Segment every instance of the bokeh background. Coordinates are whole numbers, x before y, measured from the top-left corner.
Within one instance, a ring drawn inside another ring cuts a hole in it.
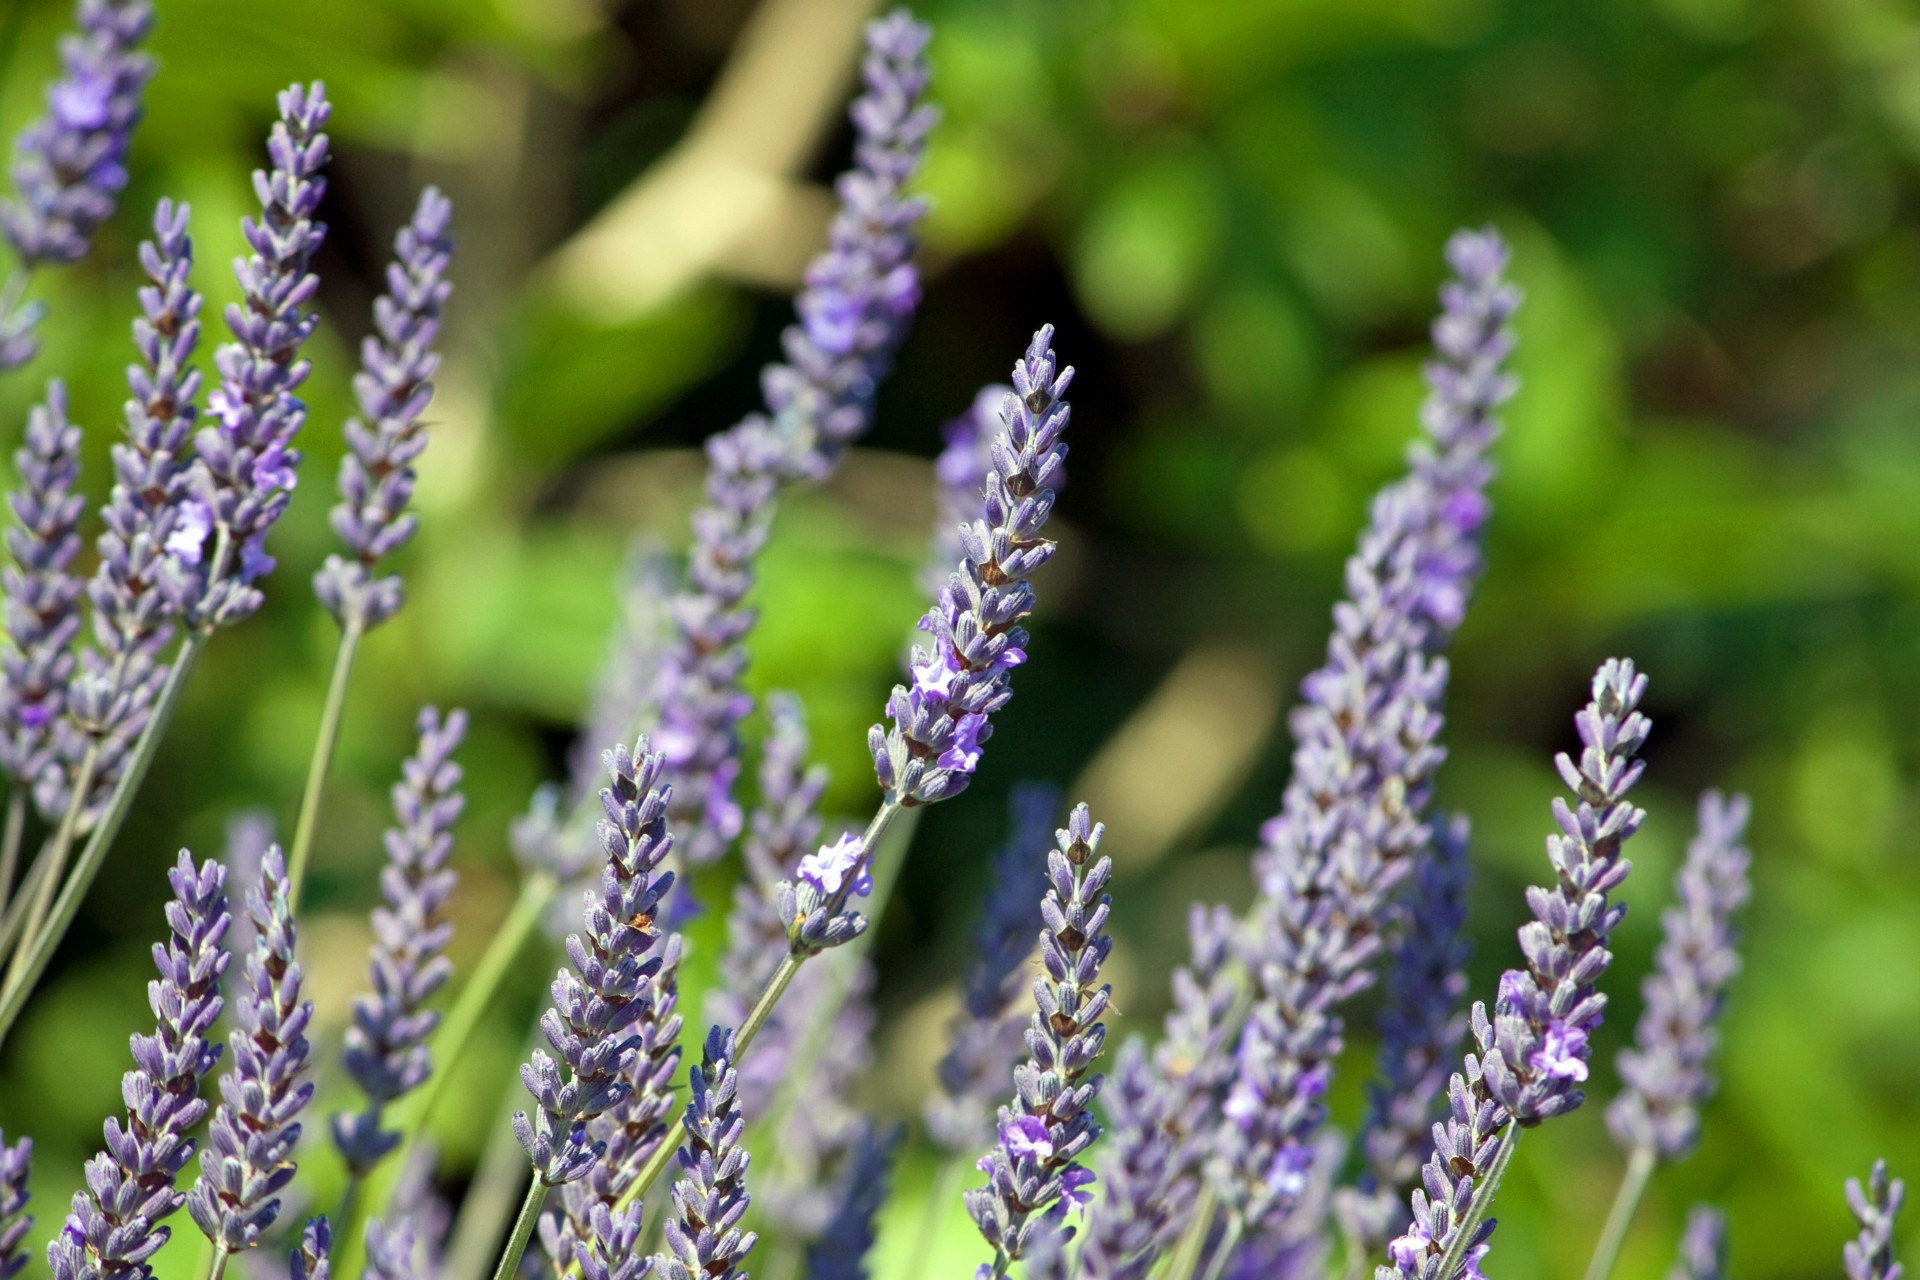
[[[1034,655],[969,795],[927,815],[877,940],[883,1022],[864,1100],[879,1115],[917,1115],[1011,784],[1049,777],[1096,804],[1116,858],[1118,1031],[1155,1030],[1191,900],[1247,901],[1247,853],[1286,776],[1285,708],[1322,649],[1343,555],[1414,428],[1426,329],[1451,228],[1492,222],[1511,239],[1526,303],[1484,584],[1457,647],[1441,798],[1475,819],[1475,993],[1512,957],[1524,883],[1541,873],[1555,752],[1601,658],[1630,653],[1650,672],[1656,733],[1601,1062],[1625,1039],[1698,789],[1719,784],[1753,793],[1757,890],[1704,1149],[1658,1177],[1620,1268],[1632,1280],[1663,1273],[1688,1203],[1708,1197],[1728,1208],[1734,1272],[1757,1279],[1833,1273],[1849,1223],[1839,1184],[1881,1153],[1920,1175],[1920,877],[1915,857],[1920,666],[1920,21],[1893,0],[1081,0],[924,0],[944,117],[925,168],[927,297],[866,444],[831,485],[786,502],[767,558],[751,683],[806,696],[837,812],[858,817],[875,798],[863,747],[917,610],[939,424],[1006,368],[1042,320],[1079,373],[1064,553],[1044,582]],[[206,291],[221,304],[276,88],[323,77],[338,108],[306,480],[280,533],[268,607],[203,664],[129,828],[28,1019],[0,1056],[0,1126],[35,1136],[42,1236],[115,1102],[172,851],[218,852],[234,815],[262,808],[289,827],[334,642],[305,580],[330,547],[324,520],[352,362],[391,233],[426,180],[456,201],[458,283],[403,617],[365,644],[320,842],[305,943],[329,1047],[359,986],[387,788],[423,701],[472,709],[455,958],[475,957],[514,893],[505,827],[561,761],[619,613],[620,565],[637,533],[681,547],[700,474],[697,441],[751,409],[849,143],[841,115],[868,0],[160,0],[157,78],[123,208],[87,267],[44,278],[46,354],[0,390],[8,448],[45,375],[68,378],[97,496],[120,400],[141,223],[162,193],[192,201]],[[1496,1274],[1575,1275],[1622,1166],[1593,1106],[1529,1139],[1501,1198]],[[531,952],[442,1117],[446,1186],[457,1189],[516,1090],[510,1066],[550,969]],[[915,1247],[931,1165],[916,1138],[882,1242],[883,1277],[968,1273],[980,1252],[956,1203],[927,1253]],[[66,9],[59,0],[0,0],[0,137],[34,114]],[[1368,1047],[1364,1034],[1334,1108],[1350,1124]],[[696,974],[718,948],[718,911],[695,927]],[[188,1275],[193,1251],[174,1248],[162,1275]]]

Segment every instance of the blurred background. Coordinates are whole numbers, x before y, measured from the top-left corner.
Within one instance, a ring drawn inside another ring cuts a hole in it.
[[[970,793],[927,814],[876,943],[882,1020],[863,1102],[880,1116],[918,1116],[1013,782],[1048,777],[1095,804],[1117,863],[1116,1032],[1156,1032],[1190,899],[1247,902],[1247,854],[1286,777],[1285,710],[1319,655],[1366,496],[1401,466],[1448,232],[1490,222],[1510,238],[1526,299],[1484,584],[1457,645],[1440,801],[1475,820],[1474,993],[1489,996],[1543,862],[1556,752],[1601,658],[1631,654],[1651,674],[1655,737],[1600,1063],[1626,1038],[1699,788],[1752,792],[1757,888],[1703,1150],[1657,1176],[1619,1274],[1662,1275],[1688,1204],[1710,1198],[1729,1210],[1733,1271],[1755,1279],[1832,1273],[1851,1225],[1839,1186],[1881,1154],[1920,1176],[1920,867],[1915,858],[1920,676],[1920,22],[1892,0],[1622,0],[1589,6],[1466,0],[923,0],[944,119],[927,158],[926,298],[867,441],[830,486],[785,501],[766,560],[750,682],[805,695],[836,813],[862,818],[877,797],[863,748],[918,610],[938,432],[1047,320],[1079,373],[1063,553],[1043,582],[1034,650]],[[637,533],[682,547],[701,472],[697,442],[751,410],[850,144],[842,112],[871,0],[161,0],[150,116],[134,142],[132,187],[88,266],[43,277],[45,355],[0,389],[8,449],[45,376],[65,376],[88,439],[86,487],[104,492],[145,220],[162,193],[193,203],[203,290],[223,305],[276,88],[321,77],[338,105],[305,483],[278,535],[267,608],[204,663],[114,858],[0,1067],[0,1128],[34,1135],[40,1235],[50,1232],[116,1097],[173,851],[216,854],[235,815],[262,809],[290,828],[336,634],[306,585],[321,559],[352,364],[392,233],[427,180],[456,202],[456,290],[403,614],[364,645],[319,844],[305,945],[329,1050],[363,974],[386,794],[423,701],[472,710],[454,958],[475,958],[515,892],[505,828],[562,760],[620,612],[621,565]],[[1593,1105],[1529,1139],[1500,1198],[1497,1274],[1571,1277],[1584,1262],[1622,1166]],[[507,1105],[513,1060],[551,969],[532,951],[441,1117],[447,1186],[457,1189]],[[917,1250],[931,1159],[916,1132],[882,1236],[882,1277],[968,1273],[982,1252],[956,1202]],[[0,137],[35,114],[68,7],[58,0],[0,0]],[[1353,1123],[1369,1044],[1361,1012],[1358,1057],[1335,1089],[1336,1120]],[[723,912],[692,926],[694,976],[713,963]],[[164,1280],[190,1273],[192,1249],[162,1255]],[[708,903],[725,901],[727,865],[699,882]]]

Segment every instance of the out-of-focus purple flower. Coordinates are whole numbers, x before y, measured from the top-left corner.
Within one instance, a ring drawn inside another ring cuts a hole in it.
[[[740,759],[739,726],[753,704],[740,685],[747,658],[743,643],[757,616],[746,604],[780,484],[799,478],[823,479],[871,422],[873,398],[919,296],[911,256],[924,202],[904,196],[935,114],[920,102],[929,76],[924,56],[929,30],[901,11],[868,25],[864,93],[850,108],[857,135],[855,165],[837,184],[839,203],[826,252],[812,263],[796,306],[801,321],[782,335],[787,360],[763,372],[763,397],[771,420],[754,414],[708,442],[707,506],[696,513],[687,587],[672,604],[676,635],[660,670],[660,746],[679,797],[671,818],[683,834],[682,855],[695,866],[715,861],[741,831],[741,813],[731,794]]]
[[[289,1280],[328,1280],[330,1269],[331,1232],[325,1215],[307,1221],[298,1246],[291,1254],[289,1260]]]
[[[867,1280],[866,1258],[876,1238],[875,1218],[886,1199],[892,1159],[903,1133],[899,1128],[883,1132],[870,1123],[863,1125],[835,1192],[836,1206],[824,1229],[807,1250],[806,1280]]]
[[[49,1247],[49,1265],[56,1280],[136,1280],[150,1275],[148,1261],[171,1236],[164,1223],[187,1199],[173,1184],[196,1150],[191,1134],[207,1111],[199,1085],[221,1056],[221,1047],[207,1039],[224,1006],[219,987],[231,956],[221,942],[229,927],[225,868],[210,860],[197,869],[184,850],[169,875],[174,896],[165,909],[171,937],[152,951],[160,977],[149,984],[149,1000],[157,1020],[156,1033],[132,1037],[136,1067],[122,1078],[126,1123],[112,1117],[105,1123],[105,1148],[86,1163],[87,1189],[75,1195],[64,1230]]]
[[[700,1067],[690,1072],[690,1096],[684,1119],[686,1136],[677,1154],[682,1175],[672,1189],[674,1208],[665,1225],[667,1252],[655,1257],[655,1270],[666,1280],[733,1280],[758,1236],[739,1227],[750,1200],[744,1180],[751,1159],[741,1143],[746,1123],[738,1107],[734,1033],[715,1026],[708,1033]]]
[[[1666,1280],[1725,1280],[1725,1219],[1719,1209],[1701,1203],[1690,1210],[1674,1263]]]
[[[414,465],[428,443],[420,420],[433,395],[432,379],[440,360],[433,347],[451,287],[445,276],[452,257],[451,204],[435,187],[423,189],[411,222],[396,235],[394,259],[387,268],[387,290],[374,304],[375,333],[362,341],[361,367],[353,382],[359,417],[346,422],[347,449],[338,474],[340,501],[329,518],[351,557],[330,556],[315,577],[316,596],[341,625],[372,628],[392,617],[404,603],[404,586],[396,573],[374,578],[377,562],[409,542],[418,524],[408,511],[415,483]]]
[[[1038,1231],[1058,1229],[1070,1187],[1078,1195],[1087,1183],[1081,1159],[1101,1131],[1090,1109],[1101,1087],[1101,1076],[1087,1074],[1104,1047],[1111,986],[1095,983],[1113,942],[1103,931],[1111,905],[1104,891],[1111,872],[1110,859],[1095,856],[1102,832],[1083,803],[1073,810],[1049,859],[1040,948],[1044,972],[1032,984],[1036,1006],[1027,1035],[1030,1058],[1014,1068],[1015,1104],[999,1111],[999,1141],[980,1162],[989,1183],[966,1193],[966,1206],[985,1238],[996,1249],[996,1265],[1023,1257]]]
[[[187,1199],[190,1214],[220,1252],[233,1253],[252,1248],[279,1214],[279,1195],[296,1173],[293,1154],[303,1130],[296,1119],[311,1097],[314,1085],[304,1080],[309,1048],[305,1033],[314,1013],[312,1003],[301,999],[302,971],[295,958],[295,925],[290,911],[284,858],[276,847],[264,859],[261,884],[249,893],[247,907],[257,932],[246,966],[244,989],[235,999],[235,1027],[229,1038],[234,1061],[219,1082],[223,1100],[211,1123],[207,1148],[201,1154],[202,1171]]]
[[[73,490],[79,474],[80,430],[68,421],[66,389],[59,381],[48,384],[44,403],[30,411],[22,445],[13,455],[19,486],[8,497],[18,523],[6,530],[6,544],[12,560],[0,577],[5,593],[6,651],[0,654],[0,765],[18,786],[32,787],[40,773],[53,765],[56,752],[52,725],[66,710],[69,686],[76,664],[72,646],[81,626],[79,601],[83,584],[69,569],[82,541],[77,530],[86,502]],[[58,821],[57,809],[46,816]]]
[[[28,1182],[31,1168],[32,1140],[23,1137],[10,1147],[6,1144],[4,1134],[0,1132],[0,1280],[13,1280],[26,1265],[27,1257],[21,1246],[35,1219],[26,1212],[29,1196]]]
[[[1467,1024],[1464,1000],[1469,943],[1463,933],[1469,871],[1466,819],[1458,816],[1435,832],[1431,853],[1415,869],[1407,926],[1387,968],[1377,1079],[1368,1085],[1368,1106],[1358,1143],[1366,1160],[1356,1185],[1335,1192],[1334,1207],[1347,1236],[1371,1252],[1384,1245],[1431,1141],[1431,1126]]]
[[[153,71],[151,59],[138,50],[151,29],[153,10],[150,0],[77,0],[76,29],[60,40],[62,74],[46,90],[47,114],[30,124],[15,140],[12,174],[18,197],[0,201],[0,230],[21,263],[12,283],[0,287],[0,373],[26,364],[38,351],[32,332],[43,309],[20,301],[26,273],[37,266],[71,264],[87,256],[99,226],[110,216],[127,179],[125,160],[131,136],[143,113],[142,93]]]
[[[1027,962],[1043,920],[1032,885],[1043,869],[1061,793],[1050,785],[1028,783],[1015,786],[1009,799],[1009,835],[993,862],[989,892],[975,936],[975,958],[962,987],[962,1008],[949,1023],[949,1049],[937,1068],[941,1090],[924,1108],[930,1136],[950,1155],[982,1148],[992,1138],[994,1105],[1022,1052],[1023,1012],[1017,1008]]]
[[[321,173],[328,158],[328,139],[323,129],[330,112],[321,84],[307,88],[295,85],[278,96],[280,116],[267,143],[273,169],[253,176],[262,214],[242,220],[251,255],[234,263],[245,300],[227,307],[226,319],[233,336],[214,356],[221,380],[208,402],[214,422],[194,434],[195,459],[186,484],[213,524],[214,544],[175,554],[170,594],[189,623],[204,630],[234,624],[258,610],[262,595],[252,582],[272,564],[263,542],[289,503],[292,477],[302,455],[292,444],[305,421],[306,407],[295,395],[311,367],[298,353],[319,322],[309,308],[319,283],[308,267],[326,232],[315,217],[327,187]]]
[[[1000,427],[1000,410],[1012,388],[1002,384],[990,384],[979,391],[967,411],[943,427],[944,446],[934,463],[936,486],[936,517],[930,545],[930,558],[922,579],[929,594],[937,595],[965,554],[959,531],[979,517],[983,490],[992,469],[991,444]]]
[[[1265,847],[1255,859],[1260,886],[1245,965],[1258,984],[1237,1055],[1237,1123],[1222,1126],[1212,1177],[1222,1201],[1245,1225],[1251,1246],[1282,1225],[1292,1197],[1268,1178],[1287,1148],[1308,1149],[1325,1118],[1324,1104],[1304,1088],[1318,1066],[1337,1060],[1345,1037],[1341,1004],[1371,984],[1375,960],[1398,923],[1398,890],[1427,852],[1432,781],[1446,753],[1438,741],[1449,668],[1440,654],[1460,621],[1481,561],[1477,539],[1491,467],[1485,454],[1498,432],[1497,410],[1513,389],[1504,365],[1514,343],[1507,325],[1519,295],[1503,278],[1507,253],[1498,236],[1489,231],[1456,234],[1446,252],[1455,277],[1442,290],[1420,438],[1409,451],[1409,475],[1377,494],[1357,549],[1346,565],[1346,598],[1336,608],[1326,664],[1306,678],[1291,723],[1296,746],[1280,814],[1261,830]]]
[[[332,1119],[332,1136],[353,1175],[363,1175],[400,1142],[401,1134],[381,1128],[384,1108],[422,1084],[433,1069],[427,1043],[441,1016],[425,1006],[452,971],[443,952],[453,929],[441,914],[455,887],[456,875],[446,864],[452,849],[452,827],[464,809],[466,799],[458,789],[463,772],[452,757],[466,731],[467,714],[456,709],[444,718],[431,706],[419,714],[417,751],[402,767],[402,779],[391,791],[397,825],[383,835],[388,860],[381,873],[382,905],[372,911],[373,944],[369,966],[374,992],[356,998],[342,1058],[344,1066],[366,1095],[368,1105],[358,1113],[337,1113]]]
[[[1844,1246],[1843,1259],[1849,1280],[1899,1280],[1904,1268],[1894,1260],[1892,1240],[1894,1225],[1904,1200],[1904,1181],[1889,1177],[1886,1161],[1876,1160],[1868,1181],[1864,1186],[1856,1179],[1848,1179],[1845,1189],[1850,1208],[1860,1227],[1858,1235]]]
[[[1105,1193],[1093,1207],[1078,1260],[1088,1280],[1143,1276],[1158,1253],[1158,1243],[1177,1219],[1165,1193],[1171,1185],[1179,1140],[1170,1112],[1177,1096],[1156,1073],[1142,1041],[1136,1038],[1122,1046],[1113,1075],[1103,1090],[1110,1127],[1098,1166]]]
[[[1740,966],[1731,918],[1749,897],[1749,853],[1741,843],[1751,808],[1745,796],[1726,798],[1711,790],[1700,797],[1697,832],[1676,881],[1676,903],[1663,914],[1663,938],[1653,971],[1643,985],[1644,1008],[1635,1033],[1635,1047],[1620,1053],[1616,1066],[1627,1089],[1607,1108],[1608,1127],[1623,1150],[1649,1150],[1662,1160],[1678,1159],[1691,1151],[1699,1139],[1699,1109],[1715,1087],[1709,1066],[1718,1039],[1716,1028],[1728,985]]]
[[[1059,369],[1050,346],[1053,330],[1049,325],[1038,331],[1014,372],[1015,393],[1003,402],[1003,425],[993,444],[994,467],[984,493],[984,516],[963,530],[964,559],[920,624],[932,643],[913,648],[910,687],[896,685],[886,710],[893,727],[875,725],[868,738],[880,785],[893,800],[908,806],[946,799],[965,790],[991,727],[986,718],[1012,698],[1008,669],[1024,658],[1028,635],[1020,624],[1030,615],[1035,597],[1028,577],[1051,558],[1056,545],[1040,535],[1055,503],[1055,489],[1068,449],[1060,439],[1069,422],[1069,409],[1063,398],[1074,371]]]
[[[1455,1237],[1474,1216],[1476,1195],[1486,1191],[1485,1174],[1501,1154],[1510,1120],[1525,1128],[1579,1106],[1584,1099],[1566,1066],[1574,1060],[1571,1035],[1583,1038],[1599,1023],[1606,998],[1595,986],[1612,960],[1605,943],[1625,910],[1607,899],[1631,870],[1621,851],[1645,817],[1626,797],[1644,769],[1636,758],[1650,727],[1637,708],[1647,683],[1628,660],[1608,660],[1593,677],[1591,701],[1575,718],[1584,749],[1577,762],[1563,752],[1555,763],[1579,802],[1574,810],[1556,797],[1553,808],[1560,833],[1547,839],[1554,884],[1528,890],[1528,905],[1536,917],[1518,931],[1527,967],[1503,973],[1494,1015],[1476,1002],[1469,1021],[1478,1049],[1449,1081],[1447,1119],[1433,1128],[1434,1147],[1411,1198],[1412,1224],[1389,1248],[1391,1265],[1377,1268],[1377,1280],[1456,1280],[1429,1265],[1460,1245],[1466,1276],[1476,1276],[1495,1224],[1482,1215],[1464,1242]],[[1531,1065],[1554,1034],[1560,1051],[1549,1051],[1553,1072]]]
[[[583,1177],[605,1151],[605,1142],[590,1135],[588,1124],[631,1093],[630,1076],[643,1039],[636,1029],[655,1002],[652,981],[664,963],[656,917],[674,876],[660,867],[674,846],[666,818],[670,789],[659,783],[663,760],[642,739],[632,754],[620,745],[606,755],[610,786],[601,793],[605,817],[598,828],[607,859],[600,890],[587,899],[583,930],[566,940],[571,967],[561,969],[551,987],[554,1003],[540,1021],[545,1038],[567,1068],[564,1082],[556,1060],[537,1048],[520,1074],[538,1105],[531,1120],[525,1112],[515,1114],[514,1129],[538,1176],[551,1187]]]

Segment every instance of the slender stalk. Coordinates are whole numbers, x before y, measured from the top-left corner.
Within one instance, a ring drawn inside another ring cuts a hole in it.
[[[1651,1148],[1642,1146],[1635,1149],[1630,1158],[1621,1184],[1585,1273],[1585,1280],[1607,1280],[1656,1164],[1656,1154]]]
[[[42,929],[73,844],[87,796],[92,787],[100,757],[99,741],[93,738],[89,743],[73,779],[69,801],[46,854],[48,866],[34,890],[7,978],[8,990],[20,980],[37,936]]]
[[[204,633],[187,634],[178,651],[147,724],[129,756],[124,769],[65,886],[53,906],[46,928],[35,938],[19,983],[10,984],[0,1000],[0,1044],[17,1020],[32,989],[70,925],[131,809],[131,802],[143,782],[178,703],[187,676],[208,638]]]
[[[311,757],[292,841],[288,854],[288,893],[290,908],[297,908],[309,861],[327,776],[336,749],[343,713],[345,697],[359,642],[364,634],[363,624],[354,617],[343,626],[320,723]]]
[[[1226,1228],[1212,1255],[1205,1270],[1203,1280],[1219,1280],[1233,1253],[1244,1233],[1244,1218],[1239,1212],[1229,1212]]]
[[[1467,1212],[1456,1225],[1448,1248],[1435,1275],[1440,1280],[1450,1280],[1459,1273],[1464,1264],[1466,1255],[1480,1226],[1486,1219],[1517,1145],[1522,1130],[1516,1121],[1509,1121],[1493,1161],[1473,1188],[1472,1202]]]
[[[32,891],[46,874],[50,865],[47,855],[50,851],[50,839],[28,868],[19,887],[20,892],[0,918],[0,956],[5,956],[13,947],[26,915]]]
[[[1191,1280],[1198,1268],[1218,1208],[1217,1199],[1211,1186],[1203,1183],[1200,1193],[1196,1201],[1193,1215],[1177,1243],[1162,1280]]]
[[[537,1176],[531,1183],[512,1230],[493,1274],[494,1280],[514,1280],[518,1272],[521,1259],[534,1230],[539,1213],[549,1188]]]
[[[997,1247],[992,1269],[993,1280],[1005,1280],[1012,1260],[1003,1249]]]
[[[18,865],[24,833],[26,813],[25,784],[17,782],[10,794],[5,817],[4,835],[0,835],[0,914],[8,905]]]
[[[207,1280],[223,1280],[231,1254],[226,1250],[216,1246],[213,1251],[207,1274]]]

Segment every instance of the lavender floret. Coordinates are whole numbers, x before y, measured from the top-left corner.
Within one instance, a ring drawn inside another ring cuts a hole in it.
[[[418,522],[408,511],[415,484],[414,465],[428,443],[420,420],[433,395],[432,379],[440,360],[433,347],[451,286],[444,277],[452,256],[451,203],[434,187],[423,189],[411,220],[395,237],[395,258],[387,268],[387,290],[374,304],[375,333],[361,343],[361,368],[352,382],[360,417],[348,421],[344,429],[349,448],[340,465],[338,484],[341,500],[329,517],[352,559],[331,555],[315,577],[316,596],[342,626],[370,629],[391,618],[404,603],[404,588],[399,575],[373,576],[378,563],[411,540]]]
[[[538,1106],[531,1119],[523,1112],[514,1115],[514,1130],[541,1180],[550,1187],[583,1177],[604,1152],[605,1143],[592,1137],[587,1125],[631,1092],[627,1078],[643,1041],[636,1028],[653,1004],[651,981],[663,965],[656,917],[674,876],[660,866],[674,846],[665,821],[671,789],[659,783],[663,761],[642,739],[632,754],[622,745],[606,754],[611,785],[601,793],[604,815],[598,830],[607,859],[599,892],[588,896],[583,931],[566,939],[571,968],[562,968],[551,986],[554,1004],[540,1019],[545,1038],[567,1068],[565,1081],[554,1059],[538,1048],[520,1072]]]
[[[0,1133],[0,1280],[13,1280],[26,1265],[27,1256],[21,1247],[34,1222],[32,1215],[26,1213],[29,1197],[28,1181],[31,1167],[32,1139],[22,1138],[11,1146],[6,1145],[4,1133]]]
[[[882,1131],[870,1123],[863,1125],[836,1190],[837,1205],[822,1231],[807,1251],[806,1280],[867,1280],[866,1258],[876,1239],[875,1218],[886,1199],[893,1157],[903,1135],[903,1130]]]
[[[1653,970],[1643,985],[1643,1011],[1635,1032],[1635,1047],[1619,1054],[1617,1068],[1626,1088],[1607,1109],[1608,1126],[1617,1143],[1628,1152],[1643,1150],[1668,1162],[1688,1154],[1699,1141],[1700,1109],[1715,1086],[1709,1067],[1718,1039],[1716,1028],[1728,985],[1741,966],[1731,919],[1749,898],[1749,853],[1741,843],[1751,810],[1747,798],[1708,791],[1699,799],[1697,832],[1676,880],[1676,904],[1663,913],[1663,937]]]
[[[1104,1046],[1111,986],[1096,983],[1113,941],[1103,932],[1111,905],[1104,891],[1111,872],[1110,859],[1095,856],[1103,831],[1083,804],[1074,808],[1049,859],[1040,948],[1045,973],[1032,984],[1036,1007],[1026,1038],[1031,1057],[1014,1069],[1015,1104],[999,1111],[999,1142],[978,1164],[988,1176],[988,1186],[966,1192],[967,1208],[995,1253],[994,1274],[1004,1275],[1008,1262],[1022,1258],[1036,1233],[1057,1230],[1069,1211],[1090,1202],[1093,1175],[1080,1161],[1101,1130],[1090,1109],[1101,1088],[1101,1076],[1087,1074]]]
[[[456,709],[444,718],[429,706],[418,719],[419,743],[391,794],[397,825],[383,835],[388,860],[381,873],[382,906],[374,908],[370,974],[375,990],[355,1000],[342,1063],[369,1100],[363,1112],[335,1114],[330,1131],[352,1174],[364,1174],[399,1143],[400,1132],[382,1129],[383,1109],[424,1082],[433,1068],[427,1044],[441,1017],[425,1006],[450,975],[451,965],[443,954],[453,928],[441,915],[457,881],[447,862],[453,846],[451,830],[466,805],[459,788],[463,772],[452,757],[466,731],[467,714]]]
[[[687,1136],[677,1153],[681,1176],[672,1189],[674,1208],[664,1224],[668,1252],[655,1257],[655,1267],[665,1280],[735,1280],[741,1263],[757,1241],[756,1233],[739,1228],[750,1199],[744,1181],[751,1157],[740,1144],[746,1126],[738,1105],[734,1034],[714,1026],[705,1041],[702,1065],[690,1072],[690,1096],[684,1119]]]
[[[328,1280],[330,1272],[331,1230],[325,1215],[309,1220],[304,1229],[298,1246],[291,1254],[289,1260],[289,1280]]]
[[[962,1007],[949,1024],[949,1049],[936,1070],[942,1092],[926,1104],[925,1117],[930,1135],[949,1155],[979,1149],[992,1140],[994,1101],[1021,1055],[1024,1017],[1016,1008],[1034,939],[1044,922],[1031,886],[1044,867],[1052,824],[1060,803],[1060,790],[1047,784],[1016,785],[1009,799],[1009,836],[993,863],[988,897],[974,939],[974,961],[963,984]]]
[[[273,170],[253,175],[262,215],[242,221],[252,254],[234,263],[245,301],[228,307],[225,318],[234,338],[214,356],[221,380],[207,401],[213,423],[195,433],[196,460],[188,476],[189,497],[168,539],[175,601],[192,625],[208,630],[241,621],[257,610],[263,597],[253,583],[274,566],[264,547],[267,534],[288,505],[301,455],[293,443],[306,418],[306,405],[294,395],[311,370],[298,353],[319,322],[309,308],[319,284],[308,268],[327,230],[315,217],[327,187],[321,172],[328,159],[328,140],[323,128],[331,110],[318,81],[307,89],[296,85],[278,96],[280,115],[268,143]]]
[[[1904,1181],[1889,1177],[1886,1161],[1876,1161],[1865,1187],[1856,1179],[1848,1179],[1845,1189],[1850,1208],[1860,1227],[1858,1235],[1844,1246],[1843,1259],[1849,1280],[1898,1280],[1904,1269],[1893,1257],[1893,1228],[1904,1199]]]
[[[229,1038],[234,1061],[219,1082],[223,1101],[212,1119],[207,1149],[201,1153],[202,1172],[187,1199],[190,1214],[220,1252],[233,1253],[253,1247],[279,1214],[279,1194],[295,1176],[293,1154],[303,1130],[297,1119],[311,1097],[314,1085],[303,1080],[309,1049],[305,1033],[314,1013],[312,1003],[301,1000],[302,971],[295,958],[295,926],[290,909],[284,857],[276,847],[264,857],[261,884],[248,894],[247,909],[258,932],[246,965],[244,989],[235,999],[235,1027]]]
[[[1725,1280],[1725,1216],[1715,1207],[1697,1204],[1690,1210],[1674,1264],[1668,1274],[1668,1280]]]

